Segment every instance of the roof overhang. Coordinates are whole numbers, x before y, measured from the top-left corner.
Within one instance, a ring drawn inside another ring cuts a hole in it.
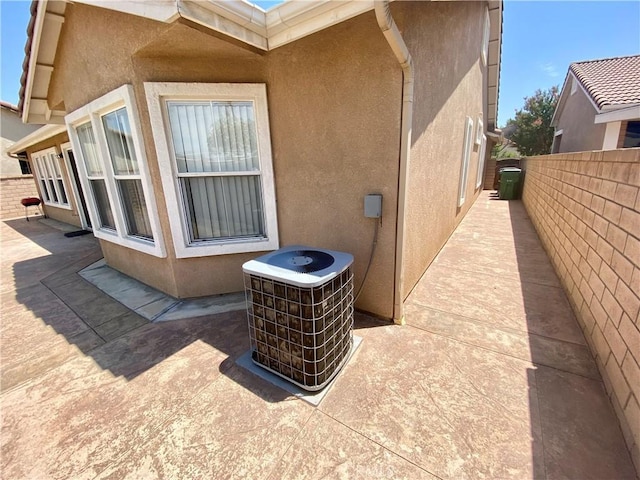
[[[37,5],[37,12],[29,29],[34,28],[30,36],[25,51],[27,55],[28,66],[24,83],[23,101],[20,106],[22,111],[22,120],[26,123],[64,123],[64,111],[58,111],[50,109],[47,102],[47,95],[51,78],[53,74],[55,56],[64,18],[64,12],[66,8],[66,2],[57,0],[42,0]]]
[[[16,154],[24,152],[28,148],[34,145],[66,131],[66,126],[57,124],[48,124],[38,129],[14,143],[5,151],[10,154]]]
[[[487,89],[488,99],[487,104],[488,112],[487,127],[489,131],[494,131],[498,128],[497,121],[501,56],[502,28],[503,1],[491,0],[488,5],[490,20],[490,28],[489,47],[487,64],[488,68],[488,80]]]
[[[74,2],[100,7],[167,23],[183,18],[234,38],[264,51],[269,51],[374,9],[374,0],[289,0],[266,11],[246,0],[119,0],[73,0]],[[50,110],[47,101],[47,95],[54,68],[55,55],[62,27],[67,0],[39,0],[30,44],[26,50],[28,61],[22,106],[24,123],[63,123],[65,112]],[[496,129],[500,66],[502,27],[502,0],[490,0],[488,4],[491,24],[488,61],[488,129]]]
[[[594,123],[596,124],[640,119],[640,104],[630,106],[624,105],[615,110],[610,108],[603,112],[595,115]]]

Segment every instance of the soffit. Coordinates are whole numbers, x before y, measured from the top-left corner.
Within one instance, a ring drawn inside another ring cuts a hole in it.
[[[266,11],[244,0],[207,1],[197,0],[74,0],[75,2],[96,6],[169,23],[181,17],[217,31],[265,51],[271,50],[374,9],[374,0],[318,0],[314,1],[290,0]],[[65,112],[49,110],[46,100],[66,6],[66,0],[35,0],[32,6],[32,21],[29,27],[26,50],[28,65],[25,69],[20,105],[25,123],[63,123]],[[488,127],[492,130],[496,127],[502,29],[502,1],[492,0],[488,2],[491,24],[488,61]]]

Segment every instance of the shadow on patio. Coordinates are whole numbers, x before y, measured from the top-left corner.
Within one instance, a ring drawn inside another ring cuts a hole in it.
[[[248,349],[245,313],[239,312],[157,324],[142,323],[107,339],[82,318],[90,319],[90,305],[108,300],[84,291],[74,272],[100,257],[96,241],[89,237],[66,238],[43,225],[2,225],[4,272],[14,264],[15,286],[3,280],[2,369],[2,472],[9,477],[85,478],[162,477],[311,478],[329,476],[351,478],[635,478],[635,473],[599,375],[558,280],[519,201],[494,201],[484,192],[410,295],[406,305],[406,326],[400,327],[357,314],[356,333],[364,341],[321,404],[315,409],[238,367],[234,360]],[[51,291],[64,290],[64,303]]]

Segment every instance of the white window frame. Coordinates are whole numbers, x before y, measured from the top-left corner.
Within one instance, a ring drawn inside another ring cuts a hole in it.
[[[180,83],[148,82],[144,84],[158,160],[175,251],[177,258],[187,258],[274,250],[279,248],[279,244],[276,202],[266,88],[266,84],[194,83]],[[262,190],[265,228],[265,238],[241,238],[191,242],[185,210],[170,136],[167,132],[169,122],[166,105],[166,100],[249,101],[253,103],[257,132],[261,186]]]
[[[468,115],[465,120],[465,124],[462,159],[460,174],[459,186],[458,207],[461,207],[464,203],[466,199],[466,189],[468,177],[469,166],[472,147],[473,129],[473,120]]]
[[[67,175],[73,196],[76,208],[81,220],[81,224],[82,228],[89,228],[89,219],[86,218],[81,205],[80,193],[77,188],[76,183],[73,177],[73,172],[71,164],[71,159],[68,152],[75,152],[70,141],[59,145],[64,158],[64,162],[67,170]]]
[[[44,204],[48,206],[70,210],[72,209],[69,199],[69,187],[64,175],[58,152],[54,146],[31,154],[32,161],[40,190],[44,189],[43,193],[42,191]],[[62,188],[67,201],[66,203],[61,201],[62,196],[58,180],[62,181]],[[52,181],[54,190],[58,201],[54,201],[50,188],[49,181]]]
[[[478,164],[476,184],[476,189],[480,188],[480,187],[483,182],[485,165],[486,143],[487,138],[486,135],[482,134],[482,137],[478,155]]]
[[[481,144],[484,131],[483,119],[482,114],[479,114],[477,119],[476,128],[475,142],[476,146]]]
[[[67,115],[65,121],[73,149],[94,233],[97,238],[161,258],[167,257],[160,226],[155,197],[142,140],[139,117],[135,102],[133,87],[129,85],[123,85]],[[153,236],[153,240],[127,234],[127,224],[104,131],[102,116],[122,108],[126,108],[131,129],[132,139],[139,170],[139,174],[147,208],[147,213]],[[90,184],[85,163],[76,128],[90,122],[95,137],[97,154],[103,174],[109,202],[113,213],[116,230],[102,227],[92,189]]]
[[[490,37],[490,17],[488,8],[485,7],[485,10],[483,26],[483,33],[481,49],[481,55],[483,66],[486,66],[488,61],[488,52]]]

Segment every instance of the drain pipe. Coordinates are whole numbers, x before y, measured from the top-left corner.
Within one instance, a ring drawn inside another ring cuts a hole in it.
[[[374,7],[375,13],[380,28],[400,64],[403,74],[403,93],[401,119],[401,134],[399,160],[398,198],[396,236],[394,295],[394,305],[393,318],[395,323],[404,325],[403,296],[404,275],[403,268],[403,260],[405,240],[405,226],[406,190],[407,185],[412,131],[414,85],[414,74],[411,55],[390,13],[389,0],[374,0]]]

